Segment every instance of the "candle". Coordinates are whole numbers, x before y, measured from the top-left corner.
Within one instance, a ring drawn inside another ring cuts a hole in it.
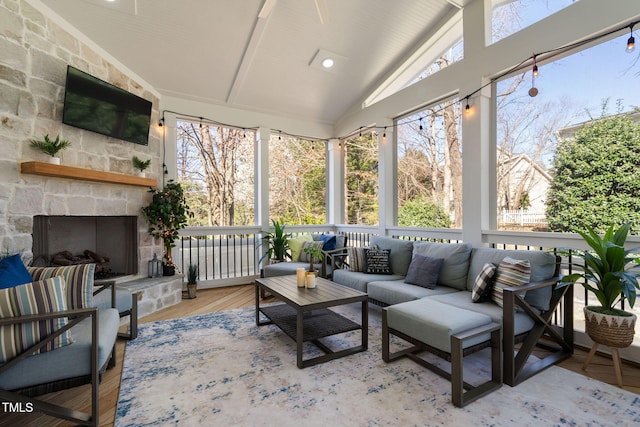
[[[297,283],[297,287],[305,287],[305,275],[306,273],[305,268],[297,268],[296,271]]]
[[[315,288],[316,286],[316,274],[312,272],[308,272],[306,276],[306,288]]]

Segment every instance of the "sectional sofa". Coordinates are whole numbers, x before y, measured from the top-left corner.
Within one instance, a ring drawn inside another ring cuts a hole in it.
[[[532,250],[503,250],[485,247],[476,247],[463,243],[440,243],[402,240],[381,236],[372,236],[370,246],[387,252],[390,269],[383,274],[369,273],[354,267],[362,264],[350,248],[349,269],[340,269],[333,272],[334,282],[368,293],[371,302],[389,308],[383,315],[407,336],[429,348],[442,351],[450,356],[449,336],[465,330],[477,323],[480,327],[495,324],[500,326],[503,361],[502,376],[505,383],[513,386],[552,364],[569,357],[573,352],[573,334],[572,287],[558,287],[559,258],[548,252]],[[503,287],[501,306],[490,298],[480,302],[474,302],[472,296],[474,287],[487,263],[498,268],[506,257],[524,262],[530,266],[529,282],[520,287]],[[441,259],[441,265],[430,288],[414,284],[417,271],[418,281],[425,279],[425,270],[414,269],[412,263],[421,256],[433,260]],[[490,343],[490,334],[486,332],[465,343],[465,351],[483,342]],[[547,356],[534,363],[527,359],[538,347],[544,347]],[[563,307],[560,326],[552,325],[551,316],[562,301]],[[445,331],[444,336],[438,336],[437,328]],[[440,319],[433,316],[435,312],[443,313]],[[466,321],[460,322],[462,317],[467,317]],[[408,274],[414,277],[407,281]]]

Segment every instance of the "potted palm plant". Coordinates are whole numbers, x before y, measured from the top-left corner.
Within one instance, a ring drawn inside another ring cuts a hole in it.
[[[630,309],[634,306],[636,299],[636,294],[640,289],[637,279],[637,274],[632,273],[629,269],[640,263],[632,254],[640,248],[636,248],[625,250],[624,245],[631,226],[628,222],[615,230],[612,225],[601,238],[591,227],[585,232],[579,232],[592,251],[580,251],[579,256],[585,261],[584,272],[571,274],[562,279],[562,283],[576,283],[579,279],[582,285],[597,298],[601,306],[585,306],[583,310],[585,315],[587,333],[594,342],[616,348],[623,348],[628,346],[632,343],[634,336],[634,329],[637,315],[614,307],[627,299]]]
[[[274,227],[274,231],[265,233],[263,237],[263,242],[267,244],[267,250],[260,259],[260,263],[265,258],[269,259],[271,263],[275,263],[285,261],[285,259],[290,258],[288,239],[291,237],[291,233],[285,233],[285,225],[275,220],[271,220]]]
[[[308,254],[310,263],[308,272],[315,272],[314,261],[319,261],[322,259],[323,253],[319,246],[323,242],[317,243],[315,242],[303,248],[304,253]]]
[[[190,264],[187,271],[187,285],[188,297],[191,299],[196,298],[197,284],[197,280],[199,272],[199,267],[195,264]]]
[[[49,163],[56,164],[60,164],[60,158],[56,156],[58,152],[70,146],[72,144],[66,140],[60,140],[59,134],[54,141],[50,139],[48,134],[45,134],[42,140],[30,140],[30,147],[41,152],[50,156]]]
[[[175,274],[175,266],[172,261],[171,249],[175,246],[174,242],[179,236],[179,230],[183,228],[187,225],[188,219],[193,217],[193,213],[189,209],[181,185],[173,180],[169,180],[162,190],[153,188],[148,191],[152,193],[152,200],[148,206],[142,208],[142,212],[149,224],[148,231],[150,235],[163,241],[164,252],[163,275],[168,276]]]

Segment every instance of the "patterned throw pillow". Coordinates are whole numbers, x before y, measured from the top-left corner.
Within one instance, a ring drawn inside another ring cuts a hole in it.
[[[430,289],[435,289],[438,283],[439,274],[444,260],[443,258],[438,258],[417,254],[412,257],[404,282]]]
[[[496,266],[490,263],[486,263],[481,270],[474,282],[472,293],[472,302],[483,302],[490,299],[493,285],[493,281],[496,271]]]
[[[497,269],[495,283],[492,290],[491,299],[502,308],[503,306],[503,288],[522,286],[528,284],[530,280],[530,273],[531,269],[529,260],[516,260],[506,256],[500,263]]]
[[[58,267],[27,267],[34,281],[42,280],[57,276],[61,276],[65,279],[67,296],[67,305],[68,309],[76,309],[93,307],[93,290],[94,282],[95,264],[82,264],[77,265]]]
[[[0,290],[0,318],[5,318],[65,311],[66,307],[65,279],[58,276],[47,279]],[[65,317],[33,322],[0,326],[0,363],[4,363],[24,351],[67,324],[69,320]],[[48,351],[67,345],[72,342],[70,331],[66,331],[38,351],[40,353]]]
[[[364,272],[368,274],[392,274],[390,263],[390,249],[367,248],[369,249],[365,249],[365,265]]]
[[[365,249],[368,248],[360,247],[348,247],[347,250],[349,270],[353,272],[363,272],[365,265]]]
[[[324,243],[323,241],[308,241],[303,243],[302,249],[300,254],[299,261],[304,262],[310,262],[310,254],[306,252],[305,253],[305,249],[315,247],[321,250],[323,249]],[[314,257],[314,262],[316,263],[321,261]]]

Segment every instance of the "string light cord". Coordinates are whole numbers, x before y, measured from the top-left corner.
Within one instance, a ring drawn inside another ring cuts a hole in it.
[[[465,102],[465,112],[470,110],[469,101],[473,96],[502,78],[522,69],[531,67],[532,73],[537,74],[538,63],[549,59],[563,53],[588,44],[624,30],[630,29],[631,34],[627,43],[627,51],[631,51],[635,43],[633,36],[633,29],[640,21],[640,20],[627,23],[613,29],[567,45],[533,54],[505,71],[493,77],[485,84],[459,98],[457,103]],[[203,117],[169,110],[162,110],[162,116],[158,124],[163,127],[165,123],[165,113],[171,113],[187,119],[195,119],[201,123],[238,129],[258,131],[259,126],[250,126],[246,127],[234,125]],[[361,136],[363,131],[382,131],[386,134],[387,127],[396,130],[399,124],[395,123],[391,126],[361,126],[344,135],[335,137],[335,139],[347,139],[357,134]],[[310,141],[327,142],[328,138],[319,138],[296,134],[277,129],[271,129],[271,131],[286,136]],[[419,120],[422,129],[422,119],[427,116],[421,116],[415,119],[404,121],[400,125],[407,125]],[[437,109],[431,108],[431,114],[436,114],[451,106],[448,104]],[[163,145],[164,143],[164,132],[163,134]]]

